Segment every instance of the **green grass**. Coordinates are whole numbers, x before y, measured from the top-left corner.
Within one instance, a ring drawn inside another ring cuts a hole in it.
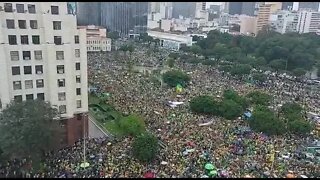
[[[100,102],[99,97],[93,95],[89,95],[89,104],[97,104],[102,108],[108,112],[95,112],[90,108],[89,107],[89,112],[96,120],[96,121],[100,127],[106,130],[115,136],[121,136],[124,134],[121,128],[119,128],[116,122],[117,121],[118,121],[122,118],[122,114],[114,109],[111,105],[103,103],[101,104],[98,103]],[[105,121],[104,121],[100,118],[109,116],[110,115],[112,116],[116,119],[108,119]]]

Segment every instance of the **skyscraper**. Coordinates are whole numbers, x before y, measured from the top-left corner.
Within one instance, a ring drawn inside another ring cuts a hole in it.
[[[0,12],[0,22],[2,25],[0,28],[0,99],[2,107],[0,105],[0,111],[12,100],[18,101],[40,99],[49,102],[58,108],[67,131],[67,141],[70,146],[77,140],[82,137],[82,126],[87,121],[80,121],[87,119],[86,115],[88,111],[87,69],[86,31],[77,29],[76,18],[73,14],[68,13],[67,2],[0,2],[0,6],[4,8]]]
[[[298,8],[299,10],[304,9],[312,9],[314,11],[318,11],[319,9],[319,2],[299,2],[299,8]]]
[[[285,10],[292,10],[293,6],[293,2],[282,2],[282,8],[280,9]]]
[[[89,25],[93,25],[100,26],[101,24],[101,2],[77,2],[77,24],[81,26]]]
[[[228,13],[231,15],[239,14],[240,15],[242,11],[242,8],[243,2],[229,2],[229,6],[228,11],[229,9]]]
[[[173,18],[179,18],[179,16],[182,16],[188,18],[193,18],[195,17],[196,7],[196,2],[173,2]]]
[[[241,14],[247,15],[249,16],[253,16],[257,15],[258,10],[258,6],[257,2],[243,2],[242,5]]]

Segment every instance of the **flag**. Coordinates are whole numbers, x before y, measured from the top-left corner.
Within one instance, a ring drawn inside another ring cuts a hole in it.
[[[183,89],[183,87],[179,84],[177,84],[176,88],[176,92],[179,93],[181,93]]]

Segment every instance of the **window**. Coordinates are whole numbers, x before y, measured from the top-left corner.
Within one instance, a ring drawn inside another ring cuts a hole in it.
[[[19,52],[17,51],[10,51],[11,60],[14,61],[18,61],[19,59]]]
[[[22,95],[18,95],[14,96],[14,101],[18,102],[22,102]]]
[[[76,88],[76,95],[81,95],[81,88]]]
[[[76,83],[81,83],[81,79],[80,75],[77,75],[76,78]]]
[[[20,29],[26,29],[26,20],[18,20],[18,25]]]
[[[37,99],[45,101],[43,100],[45,100],[44,93],[37,93]]]
[[[32,74],[32,67],[30,66],[24,66],[24,73],[25,75],[30,74]]]
[[[10,29],[15,29],[15,27],[14,20],[12,19],[6,19],[7,28]]]
[[[53,21],[53,30],[61,30],[61,21]]]
[[[25,80],[25,89],[32,89],[33,87],[33,80]]]
[[[78,63],[80,62],[76,63],[76,70],[80,70],[80,63]]]
[[[65,87],[65,79],[58,79],[58,87]]]
[[[40,79],[36,80],[36,87],[39,88],[43,88],[44,86],[44,80],[43,79]]]
[[[56,51],[56,59],[59,60],[64,60],[64,51]]]
[[[77,108],[81,108],[81,100],[77,100],[76,103]]]
[[[12,3],[4,3],[4,11],[7,12],[13,12],[13,10]]]
[[[54,44],[57,45],[62,45],[62,40],[61,36],[54,36]]]
[[[19,66],[16,66],[12,67],[12,75],[20,75],[20,67]]]
[[[32,43],[35,44],[40,44],[40,36],[38,35],[33,35],[32,38]]]
[[[35,73],[38,74],[43,74],[43,66],[41,65],[36,65],[35,68]]]
[[[66,99],[66,93],[64,92],[59,92],[58,95],[58,100],[61,101],[65,101]]]
[[[75,49],[75,57],[78,57],[76,58],[80,57],[80,49]]]
[[[21,42],[21,44],[29,44],[28,39],[28,35],[22,35],[20,36]]]
[[[64,65],[57,65],[57,73],[60,74],[64,74]]]
[[[36,13],[35,6],[36,5],[28,4],[28,12],[31,14],[35,14]]]
[[[31,59],[31,55],[30,51],[23,51],[23,60],[30,60]]]
[[[75,44],[79,44],[79,36],[77,35],[73,37],[75,37]]]
[[[13,89],[16,90],[21,90],[21,81],[13,81]]]
[[[12,45],[17,45],[17,40],[16,35],[8,35],[9,44]]]
[[[51,14],[56,15],[60,14],[59,13],[59,7],[57,6],[51,6]]]
[[[33,100],[34,98],[33,94],[27,94],[26,97],[27,102],[29,100]]]
[[[24,10],[24,4],[16,4],[16,9],[18,13],[25,13]]]
[[[65,114],[66,112],[66,105],[60,105],[59,107],[59,111],[61,114]]]
[[[42,51],[40,50],[36,50],[38,51],[34,51],[35,60],[42,60]]]
[[[38,27],[37,20],[30,20],[30,28],[33,29],[37,29]]]

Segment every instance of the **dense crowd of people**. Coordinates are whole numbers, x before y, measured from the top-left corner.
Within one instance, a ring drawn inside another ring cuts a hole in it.
[[[132,157],[131,152],[132,138],[126,138],[116,141],[112,141],[106,138],[102,139],[91,138],[86,142],[87,158],[90,165],[87,169],[79,167],[83,160],[83,141],[79,141],[72,147],[65,148],[53,154],[48,154],[48,160],[44,162],[40,172],[32,174],[24,172],[18,176],[30,177],[143,177],[146,172],[153,172],[158,178],[191,177],[203,177],[205,173],[204,166],[208,161],[217,167],[220,177],[286,177],[288,173],[298,177],[302,175],[309,177],[320,177],[320,166],[316,159],[305,158],[302,154],[303,150],[311,143],[317,140],[316,136],[299,137],[294,135],[278,136],[269,137],[261,133],[251,131],[246,122],[240,118],[233,120],[226,120],[219,117],[209,117],[192,113],[188,106],[188,101],[192,98],[199,95],[212,95],[217,98],[222,97],[222,92],[228,88],[233,88],[240,94],[245,94],[255,89],[260,89],[274,96],[272,106],[277,107],[285,102],[296,101],[304,105],[308,111],[320,113],[320,95],[314,92],[314,88],[310,88],[304,83],[291,80],[275,74],[270,74],[267,81],[260,87],[237,80],[211,66],[190,64],[176,62],[175,66],[187,72],[191,77],[191,83],[178,95],[174,88],[169,88],[155,80],[152,74],[147,75],[127,71],[129,59],[139,70],[139,66],[158,67],[164,68],[165,60],[169,52],[150,53],[146,47],[138,47],[132,54],[120,52],[113,52],[105,54],[88,54],[88,77],[90,85],[111,94],[108,103],[112,104],[118,111],[127,114],[136,113],[144,117],[148,130],[154,133],[165,145],[159,152],[156,159],[148,164],[141,163]],[[24,166],[25,163],[9,164],[0,168],[0,177],[14,177],[19,175],[11,168]],[[176,101],[185,103],[174,108],[166,105],[166,101]],[[275,159],[270,161],[267,156],[275,151]],[[214,122],[204,126],[199,126],[200,123]]]

